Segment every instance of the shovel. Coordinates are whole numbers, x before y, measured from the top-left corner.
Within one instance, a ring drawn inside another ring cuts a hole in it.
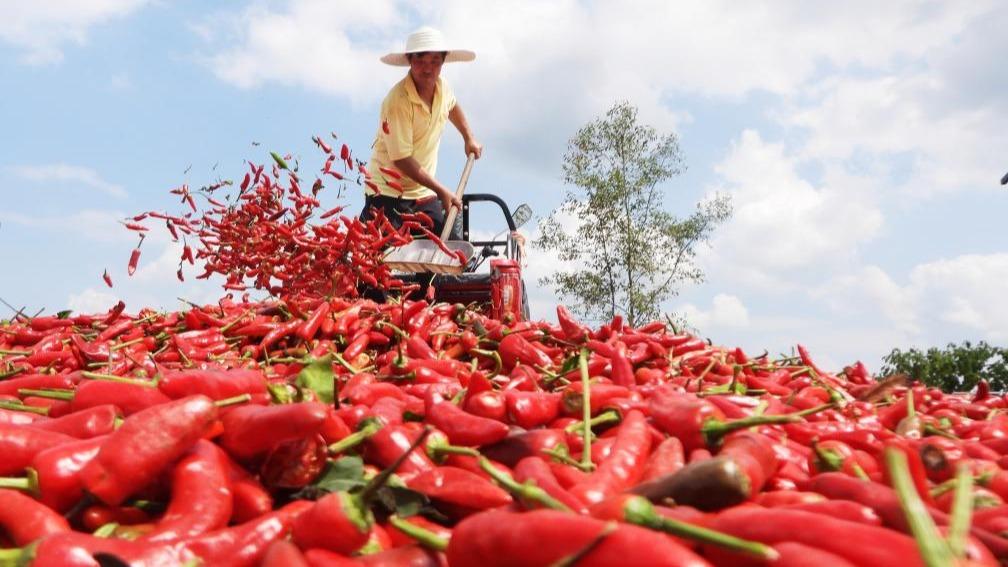
[[[465,265],[454,255],[446,253],[438,244],[430,240],[416,240],[406,245],[391,249],[385,258],[385,263],[392,270],[405,273],[427,272],[449,274],[461,274]],[[461,250],[467,259],[473,256],[474,250],[472,244],[466,241],[447,241],[452,229],[459,209],[453,206],[448,214],[440,237],[446,248],[453,251]],[[474,153],[469,155],[455,195],[461,201],[475,158]]]

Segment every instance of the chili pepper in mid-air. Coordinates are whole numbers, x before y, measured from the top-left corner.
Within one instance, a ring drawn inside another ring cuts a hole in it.
[[[127,271],[128,275],[132,276],[136,271],[141,252],[139,247],[134,249],[131,253],[128,264]]]

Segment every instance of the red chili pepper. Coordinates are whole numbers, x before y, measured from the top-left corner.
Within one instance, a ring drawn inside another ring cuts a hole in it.
[[[198,395],[164,403],[141,411],[127,418],[119,429],[110,435],[96,457],[81,470],[81,479],[86,489],[106,504],[117,505],[140,489],[151,483],[170,464],[188,451],[207,430],[217,416],[217,409],[212,400],[204,396]]]
[[[297,334],[301,339],[306,341],[311,339],[315,336],[322,324],[323,320],[327,317],[330,312],[331,307],[329,301],[322,301],[303,324],[297,330]]]
[[[549,463],[537,456],[531,456],[519,461],[513,470],[514,478],[519,482],[532,482],[552,497],[576,512],[583,513],[587,511],[586,504],[561,484]]]
[[[538,367],[548,367],[552,366],[552,360],[544,353],[519,333],[511,333],[504,337],[499,344],[498,351],[505,369],[510,370],[520,363]]]
[[[549,459],[551,457],[546,453],[565,443],[567,435],[563,430],[555,429],[534,429],[509,436],[501,442],[483,449],[483,454],[490,459],[512,467],[516,465],[521,459],[532,456],[538,456]]]
[[[171,400],[160,392],[153,384],[147,385],[100,380],[90,380],[81,383],[72,394],[71,409],[76,412],[92,407],[111,404],[121,410],[123,414],[129,416],[146,409],[153,408]]]
[[[513,390],[509,390],[504,393],[509,419],[514,423],[526,429],[530,429],[550,423],[558,417],[560,413],[561,400],[562,394],[546,392],[529,392]]]
[[[239,459],[249,459],[265,453],[282,442],[314,435],[318,433],[326,419],[327,409],[324,404],[316,402],[302,402],[302,403],[273,406],[248,405],[231,409],[223,417],[224,432],[220,439],[220,444],[231,455]]]
[[[492,444],[502,440],[509,434],[509,428],[501,422],[468,413],[451,402],[440,402],[432,405],[427,412],[425,420],[445,433],[452,444],[468,446],[480,446]]]
[[[188,552],[201,559],[205,565],[244,566],[258,565],[262,558],[273,543],[283,539],[290,533],[292,524],[311,507],[311,503],[304,501],[294,501],[280,509],[263,515],[242,524],[208,533],[186,541],[181,546]]]
[[[714,517],[710,523],[712,529],[723,532],[745,539],[771,544],[786,542],[795,542],[830,552],[860,566],[924,565],[913,539],[893,531],[873,526],[837,519],[802,511],[779,508],[739,507],[724,511]],[[857,541],[871,541],[873,545],[850,545]]]
[[[56,512],[45,505],[36,501],[30,497],[13,490],[0,489],[0,525],[16,546],[22,546],[52,534],[68,532],[70,527],[65,519]]]
[[[71,566],[90,567],[98,564],[93,558],[93,554],[105,554],[110,555],[129,565],[180,565],[197,559],[190,553],[175,546],[161,545],[152,545],[123,539],[98,537],[88,534],[70,531],[51,535],[40,540],[24,559],[34,567],[64,567]]]
[[[139,248],[135,248],[131,253],[128,264],[128,270],[127,268],[128,275],[132,276],[136,271],[141,252]]]
[[[20,389],[72,389],[81,375],[76,374],[30,374],[0,381],[0,395],[16,395]]]
[[[258,370],[245,369],[211,370],[192,370],[164,371],[158,380],[157,387],[168,398],[176,399],[195,394],[204,395],[214,400],[221,400],[248,393],[254,397],[267,395],[266,380],[262,372]]]
[[[83,409],[58,418],[39,420],[32,423],[33,428],[62,433],[80,439],[88,439],[109,434],[115,429],[118,416],[117,408],[110,404],[105,404]]]
[[[633,485],[642,477],[651,446],[651,436],[646,419],[640,411],[633,410],[626,415],[619,427],[613,447],[608,457],[601,461],[596,469],[586,481],[571,488],[571,493],[577,498],[589,504],[598,502]]]
[[[663,534],[632,525],[607,522],[588,517],[550,510],[536,510],[523,513],[490,511],[470,516],[456,526],[447,550],[448,563],[454,567],[502,567],[514,565],[541,566],[552,565],[569,558],[578,557],[577,565],[601,565],[706,566],[711,565],[685,547]]]
[[[512,501],[510,494],[482,476],[464,469],[448,466],[441,466],[419,473],[408,480],[406,484],[409,488],[425,495],[438,503],[452,505],[463,514],[467,515],[476,511],[510,505]]]
[[[420,430],[408,424],[385,426],[368,439],[365,446],[364,455],[366,460],[379,466],[388,467],[409,450],[413,442],[422,434]],[[429,457],[421,451],[410,451],[406,459],[398,468],[397,474],[402,477],[407,478],[424,471],[433,469],[435,465]]]
[[[110,288],[114,287],[113,286],[112,280],[106,269],[103,273],[102,277],[106,285]]]
[[[220,449],[207,440],[200,440],[192,449],[174,468],[171,482],[172,496],[164,515],[160,518],[152,531],[143,536],[143,540],[151,542],[170,542],[190,538],[226,526],[232,513],[232,497],[225,466],[220,458]]]
[[[47,449],[75,441],[73,437],[59,433],[34,429],[19,425],[0,424],[0,455],[4,455],[0,462],[0,475],[11,475],[21,473],[39,453]]]
[[[640,481],[645,482],[650,481],[676,473],[685,466],[685,457],[682,444],[676,437],[668,437],[656,446],[645,465]]]
[[[794,422],[798,417],[791,415],[774,415],[753,416],[726,422],[724,413],[715,406],[703,400],[691,399],[680,393],[657,391],[650,400],[650,414],[656,426],[669,435],[679,438],[687,452],[712,445],[716,445],[721,438],[731,432],[759,425]]]

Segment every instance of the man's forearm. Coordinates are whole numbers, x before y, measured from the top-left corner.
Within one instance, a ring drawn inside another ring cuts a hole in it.
[[[449,190],[426,172],[420,165],[416,159],[411,156],[398,160],[392,161],[399,170],[411,179],[421,185],[429,188],[437,193],[449,192]]]
[[[472,134],[465,115],[460,105],[456,103],[456,104],[449,113],[449,119],[462,136],[463,140],[467,142],[472,139]]]

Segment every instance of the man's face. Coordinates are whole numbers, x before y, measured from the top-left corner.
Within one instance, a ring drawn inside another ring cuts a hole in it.
[[[433,84],[439,76],[441,68],[444,62],[445,54],[438,52],[424,52],[411,55],[409,59],[410,63],[411,74],[416,84],[427,86]]]

